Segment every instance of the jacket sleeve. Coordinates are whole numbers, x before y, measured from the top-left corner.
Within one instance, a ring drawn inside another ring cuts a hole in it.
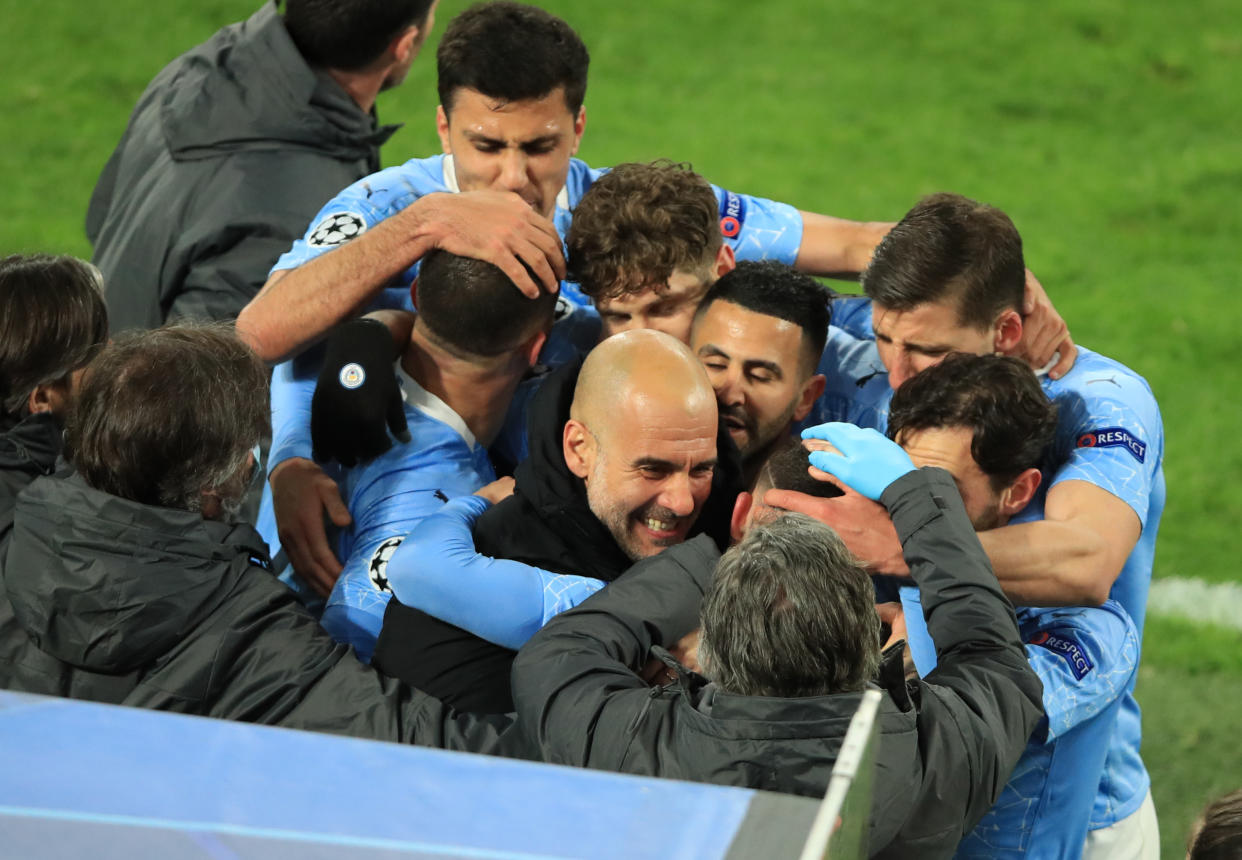
[[[187,268],[173,287],[173,294],[166,298],[165,319],[208,320],[233,320],[257,293],[264,283],[273,264],[298,236],[272,220],[271,223],[231,224],[224,227],[193,250],[194,257],[186,262]]]
[[[1028,663],[1011,604],[1003,594],[964,509],[958,490],[947,472],[926,467],[906,475],[888,487],[881,498],[901,538],[904,556],[921,591],[928,629],[937,647],[938,666],[920,686],[920,746],[923,756],[924,785],[909,822],[935,827],[961,815],[962,833],[968,832],[994,803],[1042,715],[1042,685]]]
[[[517,719],[547,762],[615,769],[621,765],[629,739],[624,731],[649,703],[653,691],[636,673],[653,645],[667,645],[697,626],[701,599],[714,571],[716,551],[706,535],[636,564],[630,571],[579,606],[554,618],[521,649],[513,665],[512,684]]]
[[[512,716],[479,716],[459,714],[436,699],[360,663],[348,647],[334,643],[290,593],[267,574],[252,568],[215,616],[221,624],[202,709],[197,711],[208,716],[454,750],[524,757],[525,744],[519,732],[511,731]]]

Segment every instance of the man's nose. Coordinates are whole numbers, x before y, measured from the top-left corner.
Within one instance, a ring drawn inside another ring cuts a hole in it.
[[[739,370],[732,367],[717,376],[714,387],[719,405],[723,407],[729,407],[741,404],[744,399]]]
[[[657,501],[662,506],[673,512],[676,516],[681,517],[689,516],[694,511],[695,502],[691,488],[690,476],[686,473],[678,473],[669,477]]]
[[[527,172],[526,155],[518,148],[510,148],[505,150],[502,156],[501,170],[499,178],[500,184],[504,190],[518,192],[524,189],[528,183]]]
[[[893,390],[897,389],[907,380],[917,373],[908,354],[903,352],[897,356],[888,375],[890,386]]]

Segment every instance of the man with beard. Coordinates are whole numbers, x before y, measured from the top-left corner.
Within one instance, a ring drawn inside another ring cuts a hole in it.
[[[517,468],[515,494],[482,515],[474,528],[474,543],[484,556],[516,560],[556,574],[572,574],[609,582],[635,562],[687,539],[713,489],[718,421],[715,397],[701,365],[684,345],[659,331],[633,331],[613,337],[596,347],[580,365],[569,363],[548,377],[532,404],[530,414],[531,455]],[[463,710],[498,712],[510,710],[509,671],[514,652],[392,599],[389,603],[372,662],[383,672],[405,680]],[[390,580],[406,562],[420,563],[418,544],[402,545],[389,561]],[[477,601],[500,610],[504,607],[490,594],[480,594]]]

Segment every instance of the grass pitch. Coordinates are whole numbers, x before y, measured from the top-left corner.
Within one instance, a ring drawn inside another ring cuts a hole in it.
[[[834,215],[894,221],[924,193],[952,189],[1000,206],[1013,217],[1025,239],[1028,263],[1046,286],[1080,343],[1127,363],[1150,381],[1164,411],[1169,495],[1158,547],[1155,576],[1195,576],[1213,581],[1239,580],[1232,540],[1242,516],[1242,446],[1238,445],[1242,304],[1236,288],[1242,261],[1242,113],[1237,108],[1237,71],[1242,60],[1242,8],[1236,0],[1159,4],[937,0],[925,4],[775,0],[761,4],[650,2],[608,4],[545,0],[580,31],[594,55],[582,157],[596,165],[664,157],[688,161],[718,184]],[[90,255],[81,227],[90,191],[143,86],[168,59],[256,7],[240,0],[163,5],[121,0],[98,6],[55,0],[34,4],[0,0],[6,35],[0,56],[0,114],[8,119],[0,160],[6,211],[0,222],[0,252],[47,250]],[[1242,717],[1242,635],[1159,618],[1152,606],[1138,691],[1145,710],[1144,754],[1151,770],[1166,856],[1180,856],[1188,823],[1209,797],[1242,784],[1242,753],[1234,735]],[[432,55],[437,32],[403,88],[380,97],[381,118],[407,124],[384,150],[387,165],[438,151],[432,120],[436,101]],[[443,0],[441,23],[464,7],[462,0]]]

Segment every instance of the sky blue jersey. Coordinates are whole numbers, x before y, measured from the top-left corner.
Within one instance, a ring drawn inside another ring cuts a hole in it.
[[[1132,618],[1141,642],[1156,539],[1165,500],[1165,482],[1162,467],[1164,443],[1162,417],[1148,382],[1120,363],[1080,346],[1074,367],[1058,381],[1041,375],[1041,387],[1058,406],[1058,425],[1052,450],[1042,468],[1043,478],[1038,496],[1010,522],[1014,524],[1043,519],[1047,489],[1069,479],[1086,481],[1121,499],[1135,511],[1143,529],[1109,594]],[[862,326],[853,323],[854,335],[833,327],[818,370],[827,377],[825,392],[800,427],[831,421],[845,421],[886,431],[892,393],[874,341],[860,337]],[[1130,685],[1123,698],[1090,826],[1091,830],[1112,825],[1139,809],[1151,782],[1140,756],[1141,716]]]
[[[382,170],[349,186],[323,207],[304,235],[274,264],[272,272],[296,268],[366,232],[428,193],[458,191],[451,155],[437,155]],[[718,202],[722,235],[740,260],[776,259],[791,264],[796,260],[802,237],[802,219],[798,210],[786,204],[737,193],[713,186]],[[289,457],[311,458],[309,414],[317,368],[296,365],[272,375],[273,439],[268,471]],[[557,318],[539,361],[552,367],[593,346],[599,335],[599,319],[576,284],[562,282]],[[607,169],[594,169],[577,159],[571,159],[566,185],[557,196],[553,221],[562,240],[570,227],[573,208],[597,178]],[[378,295],[371,308],[413,310],[410,289],[419,269],[416,262]],[[265,498],[266,513],[261,516],[261,532],[276,554],[278,549],[269,498]]]
[[[1029,661],[1043,683],[1043,704],[1046,713],[993,807],[957,847],[956,858],[1059,858],[1077,856],[1085,839],[1094,800],[1122,702],[1133,683],[1139,657],[1139,636],[1129,616],[1116,601],[1109,600],[1101,607],[1041,609],[1021,608],[1016,613]]]
[[[345,567],[326,603],[320,623],[338,641],[353,645],[360,659],[369,661],[382,624],[384,612],[393,592],[388,582],[387,565],[407,534],[425,517],[440,510],[450,499],[469,494],[496,479],[485,448],[477,443],[464,421],[444,402],[425,390],[396,364],[412,441],[397,444],[371,461],[343,471],[339,484],[354,522],[339,535],[338,551]]]

